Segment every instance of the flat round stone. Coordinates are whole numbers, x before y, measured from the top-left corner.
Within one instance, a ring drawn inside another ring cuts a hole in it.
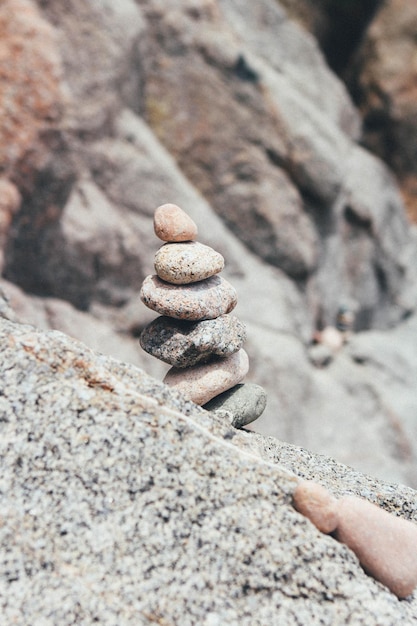
[[[174,204],[169,203],[160,206],[155,210],[154,217],[154,231],[157,237],[163,241],[170,242],[181,242],[195,240],[198,234],[197,225],[181,208]]]
[[[202,407],[209,411],[213,411],[221,413],[225,411],[231,416],[231,423],[236,428],[241,428],[257,419],[263,412],[266,406],[267,396],[265,390],[259,385],[252,383],[240,384],[236,385],[230,389],[217,396]]]
[[[244,324],[235,316],[226,314],[214,319],[197,322],[191,322],[183,320],[178,320],[165,316],[158,317],[145,327],[140,336],[141,347],[149,354],[175,367],[180,368],[193,366],[199,363],[208,361],[214,355],[222,357],[226,357],[238,351],[242,346],[246,338],[246,330]]]
[[[226,280],[218,276],[213,276],[203,281],[186,285],[173,285],[162,280],[157,275],[145,277],[140,292],[141,299],[146,306],[162,315],[184,320],[197,321],[216,318],[233,310],[237,302],[237,293],[233,286]]]
[[[168,243],[161,247],[156,254],[154,264],[157,275],[162,279],[170,283],[180,285],[187,284],[203,280],[222,271],[224,267],[224,260],[223,256],[212,248],[203,244],[193,241],[181,243]]]
[[[240,350],[227,358],[214,357],[213,360],[206,364],[199,364],[192,367],[184,369],[172,368],[167,372],[163,382],[181,393],[186,398],[199,405],[203,405],[216,396],[237,384],[242,380],[249,370],[249,361],[248,356],[244,349]]]

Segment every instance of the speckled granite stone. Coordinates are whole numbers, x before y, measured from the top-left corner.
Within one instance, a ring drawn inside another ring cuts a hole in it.
[[[102,626],[141,626],[153,624],[260,626],[306,624],[372,626],[410,626],[417,621],[417,596],[401,601],[364,572],[348,547],[321,533],[291,506],[292,494],[297,483],[295,471],[327,482],[340,491],[366,492],[369,498],[382,500],[400,515],[417,518],[417,497],[413,490],[367,478],[333,461],[251,433],[236,430],[134,367],[97,354],[58,332],[44,333],[0,319],[0,615],[3,624],[55,626],[98,623]]]
[[[226,358],[215,357],[207,363],[196,365],[187,369],[171,368],[167,373],[163,382],[181,393],[190,400],[199,405],[203,405],[216,396],[237,384],[243,379],[248,372],[249,368],[249,361],[247,353],[242,348],[239,351]]]
[[[167,243],[158,250],[155,256],[154,263],[156,273],[163,280],[176,285],[182,285],[201,281],[222,271],[224,267],[224,260],[223,256],[212,248],[208,246],[195,241],[183,243]]]
[[[208,360],[214,355],[225,357],[229,356],[241,348],[246,338],[246,330],[244,324],[235,316],[227,314],[212,320],[206,320],[199,322],[192,322],[174,319],[164,316],[159,317],[146,326],[140,337],[140,343],[142,348],[151,355],[175,367],[183,368],[192,366]]]
[[[204,406],[205,410],[214,411],[220,414],[224,412],[228,413],[230,417],[232,425],[236,428],[241,428],[256,420],[263,412],[266,406],[267,398],[266,392],[261,386],[254,383],[241,383],[215,397]]]
[[[160,314],[175,318],[196,321],[207,319],[213,319],[221,315],[231,312],[236,305],[237,301],[236,291],[230,283],[219,276],[213,276],[203,281],[187,285],[173,285],[161,280],[157,275],[146,277],[141,287],[140,296],[144,304]]]

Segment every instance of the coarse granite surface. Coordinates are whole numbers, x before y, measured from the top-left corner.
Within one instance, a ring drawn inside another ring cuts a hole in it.
[[[354,554],[332,538],[322,534],[292,507],[292,495],[299,476],[312,478],[339,492],[352,492],[389,503],[398,514],[416,519],[416,494],[410,489],[387,485],[361,475],[329,460],[252,433],[238,431],[133,367],[95,353],[58,331],[45,333],[0,318],[0,610],[4,624],[51,626],[77,624],[129,625],[156,624],[255,626],[304,624],[411,625],[417,620],[417,596],[401,601],[363,572]]]

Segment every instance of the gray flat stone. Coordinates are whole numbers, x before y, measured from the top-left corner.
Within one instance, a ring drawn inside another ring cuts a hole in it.
[[[246,330],[244,324],[235,316],[226,314],[212,320],[206,320],[198,322],[191,322],[184,320],[176,320],[166,316],[159,317],[146,326],[140,337],[141,347],[149,354],[175,367],[182,368],[189,367],[208,360],[214,355],[226,357],[238,351],[242,346],[246,338]]]
[[[189,285],[173,285],[163,281],[157,275],[147,276],[143,282],[140,294],[141,299],[146,306],[162,315],[184,320],[197,321],[216,318],[233,310],[237,302],[237,293],[233,286],[226,280],[218,276],[213,276],[203,281]]]
[[[222,271],[224,267],[224,259],[222,255],[209,246],[197,242],[191,241],[182,243],[167,243],[158,250],[155,256],[154,264],[157,275],[163,280],[173,284],[180,285],[201,281]]]
[[[232,418],[232,425],[236,428],[241,428],[257,419],[263,412],[266,406],[267,398],[265,390],[259,385],[252,383],[241,383],[215,397],[202,407],[209,411],[221,412],[226,411]]]

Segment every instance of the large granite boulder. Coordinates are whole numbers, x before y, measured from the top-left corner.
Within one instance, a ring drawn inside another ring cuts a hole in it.
[[[265,433],[330,454],[380,476],[416,485],[417,452],[411,426],[415,395],[409,376],[395,379],[395,363],[413,329],[412,321],[417,301],[417,244],[394,180],[386,165],[361,147],[361,119],[341,81],[330,71],[314,38],[296,25],[276,0],[210,0],[86,1],[21,0],[0,5],[1,47],[8,59],[19,52],[0,80],[1,93],[17,98],[0,98],[3,176],[0,187],[0,258],[5,288],[18,318],[45,329],[58,329],[162,379],[164,369],[139,351],[138,336],[151,317],[139,301],[138,292],[145,275],[153,273],[152,262],[158,244],[151,228],[154,208],[169,201],[182,206],[200,226],[201,241],[217,249],[226,259],[225,275],[238,290],[238,314],[248,327],[251,367],[249,377],[268,391],[268,407],[256,427]],[[356,331],[376,329],[392,334],[392,348],[384,353],[387,361],[367,359],[360,365],[346,348],[323,370],[312,362],[309,345],[317,326],[334,325],[339,306],[347,301],[356,311]],[[22,200],[20,208],[4,203],[4,188],[13,189]],[[414,356],[407,350],[402,371],[415,372]],[[400,391],[402,400],[384,401],[389,386]],[[377,369],[373,382],[363,385],[362,372],[365,378]],[[11,116],[7,103],[21,102]],[[387,330],[397,325],[405,332]]]
[[[177,395],[139,369],[91,351],[60,332],[44,332],[0,318],[0,446],[1,450],[0,505],[0,599],[4,624],[150,624],[154,623],[256,625],[305,623],[375,625],[401,623],[411,625],[417,618],[417,596],[401,601],[363,571],[350,549],[320,532],[292,507],[292,494],[300,477],[314,478],[337,494],[360,494],[394,514],[417,521],[416,495],[411,489],[375,481],[334,462],[261,436],[236,430]]]

